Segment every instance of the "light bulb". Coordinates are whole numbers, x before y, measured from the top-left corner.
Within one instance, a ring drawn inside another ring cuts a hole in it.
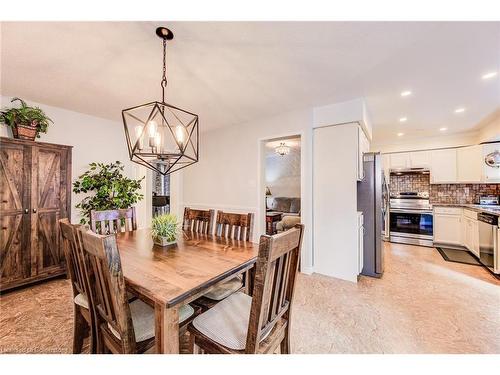
[[[175,130],[175,135],[177,142],[183,145],[185,140],[185,130],[184,126],[180,125],[178,125]]]
[[[154,138],[157,130],[157,123],[154,121],[150,121],[148,122],[149,136]]]
[[[155,147],[159,148],[161,144],[161,135],[160,133],[156,133],[154,137],[154,139]]]
[[[137,141],[137,148],[140,150],[142,150],[143,146],[142,139],[142,126],[139,125],[135,127],[135,133]]]

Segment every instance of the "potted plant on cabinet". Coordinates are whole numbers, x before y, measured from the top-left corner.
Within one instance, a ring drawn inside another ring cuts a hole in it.
[[[85,197],[74,207],[79,208],[82,214],[81,223],[86,225],[89,221],[90,213],[93,210],[125,209],[132,207],[134,204],[143,199],[143,195],[139,191],[141,188],[141,182],[144,178],[137,180],[131,179],[123,175],[124,166],[119,160],[114,163],[105,164],[103,163],[89,163],[90,169],[79,177],[73,184],[73,193],[93,194]]]
[[[13,137],[19,139],[35,140],[35,138],[39,138],[41,133],[46,133],[49,125],[49,124],[54,122],[45,114],[43,110],[37,107],[29,107],[24,100],[16,97],[11,100],[12,103],[17,101],[21,104],[19,108],[13,107],[0,111],[0,123],[3,123],[12,129]]]
[[[153,217],[152,221],[151,230],[152,235],[154,243],[162,246],[166,246],[171,245],[176,243],[178,232],[179,234],[179,223],[176,216],[172,214],[164,214]]]

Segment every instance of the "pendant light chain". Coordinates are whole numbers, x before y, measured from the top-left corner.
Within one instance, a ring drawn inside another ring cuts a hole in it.
[[[165,102],[165,89],[167,85],[166,70],[166,39],[163,39],[163,73],[161,82],[162,92],[162,102]]]

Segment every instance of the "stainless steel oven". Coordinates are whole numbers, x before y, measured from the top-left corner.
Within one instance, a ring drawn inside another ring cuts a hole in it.
[[[391,198],[390,202],[390,242],[413,244],[433,247],[433,214],[427,193],[421,193],[407,192]]]

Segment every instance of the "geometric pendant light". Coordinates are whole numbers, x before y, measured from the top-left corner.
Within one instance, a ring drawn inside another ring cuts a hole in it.
[[[164,175],[172,173],[197,162],[199,153],[199,120],[198,115],[171,105],[165,102],[165,90],[167,85],[166,72],[166,41],[173,39],[173,34],[168,28],[160,27],[156,29],[156,35],[162,39],[163,47],[163,73],[161,82],[162,94],[162,101],[154,101],[122,110],[122,116],[130,160]]]

